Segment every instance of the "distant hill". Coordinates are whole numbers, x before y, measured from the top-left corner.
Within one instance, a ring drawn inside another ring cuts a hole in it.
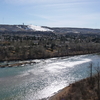
[[[41,26],[27,25],[0,25],[0,32],[6,32],[4,31],[12,32],[16,32],[20,31],[31,32],[37,31],[46,32],[47,31],[52,32],[53,30],[46,28],[45,28]]]
[[[100,35],[100,29],[96,29],[86,28],[75,28],[61,27],[63,28],[59,27],[54,27],[50,28],[52,27],[41,26],[27,25],[0,25],[0,32],[43,32],[41,33],[45,32],[49,32],[57,34],[96,34]]]
[[[100,29],[96,29],[84,28],[68,28],[64,27],[66,28],[62,28],[58,27],[60,28],[50,28],[52,31],[53,29],[56,34],[67,34],[71,33],[80,34],[100,34]]]

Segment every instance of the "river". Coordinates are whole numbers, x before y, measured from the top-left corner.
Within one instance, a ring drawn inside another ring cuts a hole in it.
[[[4,68],[0,68],[0,100],[38,100],[44,98],[50,97],[51,96],[58,91],[66,86],[67,86],[72,83],[81,79],[85,78],[89,76],[89,70],[88,66],[90,65],[90,62],[92,62],[94,67],[98,65],[99,62],[100,64],[100,56],[95,54],[91,54],[89,55],[83,55],[68,57],[61,57],[45,59],[36,59],[33,61],[37,63],[34,63],[28,64],[16,67],[9,68],[9,67]],[[2,63],[0,63],[1,64],[6,63],[4,62]],[[12,63],[16,63],[14,62],[9,62]]]

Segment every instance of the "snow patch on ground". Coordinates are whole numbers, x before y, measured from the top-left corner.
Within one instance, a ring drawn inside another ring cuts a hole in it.
[[[30,29],[34,30],[35,31],[52,31],[52,32],[54,31],[47,28],[44,28],[40,26],[30,25],[26,26]]]
[[[16,27],[22,29],[22,27],[17,25]]]

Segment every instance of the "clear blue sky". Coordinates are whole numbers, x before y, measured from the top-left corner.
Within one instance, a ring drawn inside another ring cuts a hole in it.
[[[59,27],[73,27],[90,28],[99,28],[100,30],[100,0],[0,0],[0,24],[23,24],[21,23],[37,25],[42,26]]]

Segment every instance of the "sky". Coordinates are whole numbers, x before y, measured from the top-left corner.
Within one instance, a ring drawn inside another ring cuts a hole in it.
[[[96,29],[99,28],[100,30],[100,0],[0,0],[0,24],[12,24],[10,25],[18,24],[22,24],[29,25],[31,24],[39,26],[59,27],[70,27],[87,28],[92,28]]]

